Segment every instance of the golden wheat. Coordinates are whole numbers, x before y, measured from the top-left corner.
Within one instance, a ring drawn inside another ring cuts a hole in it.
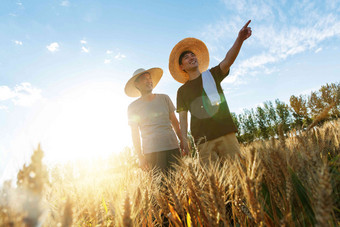
[[[137,166],[136,158],[129,150],[105,160],[94,160],[86,162],[79,162],[46,168],[42,162],[42,153],[40,146],[32,157],[30,164],[23,167],[18,174],[16,188],[8,182],[3,184],[0,193],[0,226],[162,226],[278,226],[336,226],[340,224],[340,181],[340,121],[326,122],[321,128],[311,128],[307,131],[294,131],[285,136],[281,131],[277,140],[273,138],[268,141],[259,141],[241,147],[240,159],[222,161],[204,166],[200,165],[196,157],[184,157],[169,175],[165,175],[156,171],[142,171]]]

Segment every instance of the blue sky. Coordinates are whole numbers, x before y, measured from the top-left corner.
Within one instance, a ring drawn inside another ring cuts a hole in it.
[[[130,146],[131,142],[126,116],[127,105],[134,100],[125,96],[123,90],[125,83],[136,69],[141,68],[161,67],[164,71],[163,77],[154,92],[168,94],[175,104],[177,88],[181,85],[172,79],[168,69],[168,58],[172,48],[180,40],[187,37],[195,37],[204,41],[210,52],[210,67],[217,65],[223,58],[235,40],[239,30],[250,18],[253,35],[245,42],[237,59],[232,67],[229,75],[222,83],[231,112],[241,113],[244,108],[252,108],[267,100],[279,99],[288,102],[290,95],[308,94],[326,83],[339,82],[340,66],[340,1],[284,1],[265,0],[257,1],[240,0],[210,1],[128,1],[51,0],[47,1],[27,0],[2,0],[0,4],[0,181],[9,177],[29,158],[34,148],[40,142],[45,153],[45,162],[50,163],[85,157],[106,156],[113,152],[118,152],[125,146]]]

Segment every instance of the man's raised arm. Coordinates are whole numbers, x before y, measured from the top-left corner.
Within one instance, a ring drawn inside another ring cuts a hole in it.
[[[223,74],[229,73],[228,72],[230,67],[234,62],[236,58],[237,57],[243,43],[246,39],[250,37],[252,32],[250,27],[248,27],[248,26],[251,21],[250,19],[242,28],[239,32],[238,36],[236,40],[233,45],[228,52],[225,57],[220,64],[220,68],[221,68]]]

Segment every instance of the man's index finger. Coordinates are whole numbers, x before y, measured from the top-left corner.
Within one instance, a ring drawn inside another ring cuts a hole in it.
[[[244,25],[244,29],[245,28],[250,24],[251,20],[250,20]]]

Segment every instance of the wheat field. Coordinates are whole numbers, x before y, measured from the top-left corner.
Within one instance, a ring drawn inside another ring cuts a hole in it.
[[[325,123],[322,127],[315,127],[305,131],[293,131],[286,135],[280,134],[279,138],[263,141],[258,141],[246,146],[241,146],[241,156],[233,160],[221,161],[208,166],[201,166],[195,156],[183,158],[178,166],[166,176],[156,171],[143,171],[139,169],[136,158],[128,148],[118,155],[112,155],[109,159],[84,162],[76,162],[63,165],[48,167],[42,162],[43,152],[39,146],[33,154],[29,165],[25,165],[18,173],[16,185],[5,181],[0,192],[0,226],[340,226],[340,145],[340,120]]]

